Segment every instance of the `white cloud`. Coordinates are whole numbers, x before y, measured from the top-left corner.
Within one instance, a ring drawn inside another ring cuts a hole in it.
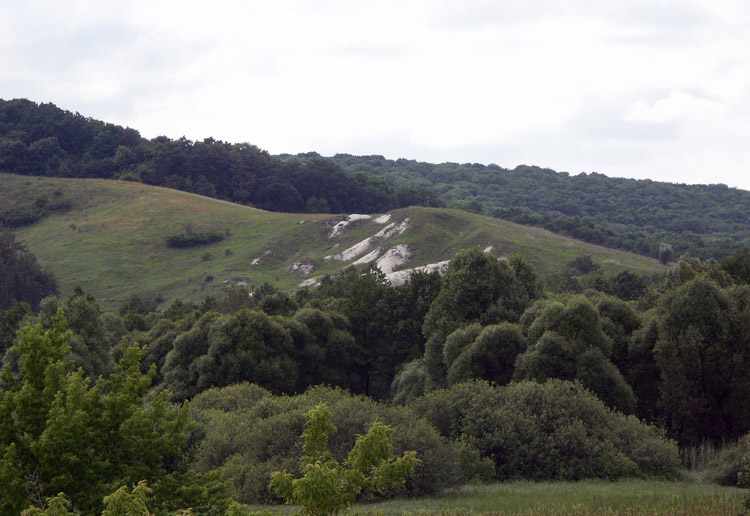
[[[711,100],[697,97],[682,91],[671,91],[668,96],[657,100],[652,103],[642,99],[631,106],[624,115],[624,120],[629,121],[652,123],[667,123],[688,120],[699,121],[706,120],[718,114],[722,106]]]

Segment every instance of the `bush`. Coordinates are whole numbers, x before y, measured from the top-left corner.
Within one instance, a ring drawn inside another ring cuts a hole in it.
[[[545,383],[523,382],[497,387],[481,381],[469,382],[431,393],[412,403],[414,411],[434,425],[442,435],[477,451],[481,457],[492,459],[498,479],[522,478],[536,480],[549,479],[576,480],[586,478],[614,478],[632,476],[649,476],[672,477],[678,473],[679,461],[676,445],[655,428],[644,424],[636,419],[609,410],[600,400],[577,384],[558,380],[551,380]]]
[[[219,232],[200,232],[198,233],[187,233],[174,235],[166,237],[165,240],[169,248],[186,248],[212,244],[224,240],[224,235]]]
[[[309,388],[304,394],[291,397],[275,397],[257,386],[242,384],[219,389],[212,389],[196,396],[191,405],[192,418],[197,424],[196,435],[202,437],[195,447],[194,466],[200,473],[220,469],[224,478],[232,483],[240,501],[244,503],[263,503],[280,501],[268,488],[271,472],[286,469],[295,476],[300,476],[299,464],[303,453],[300,435],[304,428],[305,413],[324,402],[329,408],[338,431],[329,438],[329,447],[335,460],[342,462],[353,446],[357,435],[364,434],[376,418],[394,429],[393,446],[395,456],[414,449],[421,463],[398,493],[406,494],[430,494],[461,481],[461,459],[457,450],[431,426],[406,407],[389,407],[366,398],[353,396],[342,390],[322,387]]]

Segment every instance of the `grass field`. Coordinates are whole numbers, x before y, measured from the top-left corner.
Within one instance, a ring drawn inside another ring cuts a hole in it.
[[[636,480],[623,480],[615,482],[601,481],[559,482],[519,482],[464,486],[433,497],[395,500],[377,503],[361,503],[354,506],[350,512],[361,516],[370,515],[457,516],[487,514],[501,515],[578,516],[600,515],[651,516],[739,516],[744,514],[743,500],[749,495],[748,490],[697,483]],[[254,506],[254,510],[266,509],[273,513],[293,514],[299,511],[298,507],[286,506]]]
[[[469,513],[489,513],[515,515],[559,515],[568,514],[579,515],[602,514],[651,515],[740,515],[743,509],[742,502],[748,490],[704,484],[632,480],[614,482],[602,481],[563,482],[522,482],[469,486],[434,497],[422,499],[396,500],[374,504],[360,504],[354,510],[359,513],[402,514],[406,512],[427,511],[431,513],[458,514]]]
[[[329,235],[332,226],[343,219],[343,215],[273,213],[174,190],[127,182],[91,179],[42,178],[0,174],[0,204],[6,209],[33,205],[41,197],[65,200],[71,207],[68,211],[52,213],[33,225],[17,230],[17,236],[58,278],[64,296],[77,285],[96,297],[105,309],[114,309],[133,294],[160,294],[167,304],[177,297],[196,301],[228,284],[258,285],[267,281],[287,290],[295,289],[306,277],[290,268],[295,262],[304,262],[313,266],[311,278],[334,273],[347,263],[324,260],[325,256],[337,253],[378,232],[384,225],[369,220],[350,225],[341,236],[331,239]],[[496,255],[520,253],[543,275],[561,271],[567,262],[582,254],[589,254],[605,273],[612,274],[624,270],[642,273],[664,271],[664,267],[655,260],[580,242],[540,230],[460,211],[425,208],[410,208],[393,212],[391,221],[398,222],[409,219],[409,230],[382,245],[407,244],[412,253],[407,268],[450,259],[457,250],[473,246],[490,247]],[[185,249],[170,249],[164,238],[187,230],[221,232],[225,240],[212,245]]]

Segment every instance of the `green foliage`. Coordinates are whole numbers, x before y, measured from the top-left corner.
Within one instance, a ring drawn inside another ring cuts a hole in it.
[[[391,287],[380,270],[372,265],[362,271],[350,266],[335,278],[324,278],[309,306],[323,308],[343,314],[351,324],[350,328],[356,344],[348,354],[352,359],[347,373],[352,377],[348,386],[353,392],[364,393],[376,399],[383,399],[388,397],[391,384],[399,366],[406,361],[423,354],[424,338],[421,331],[422,322],[440,286],[440,277],[436,274],[414,274],[405,285]]]
[[[380,420],[394,429],[392,442],[396,455],[414,449],[422,461],[398,493],[417,495],[433,493],[462,480],[458,453],[430,426],[405,407],[391,407],[365,398],[355,397],[343,391],[320,387],[310,388],[305,394],[292,397],[276,397],[256,386],[245,385],[213,389],[199,395],[192,401],[191,410],[197,424],[194,468],[201,473],[220,469],[225,479],[230,480],[240,501],[246,503],[275,503],[280,500],[269,488],[270,473],[285,469],[296,477],[304,475],[299,465],[304,452],[299,436],[303,431],[307,412],[323,402],[329,407],[338,432],[328,437],[328,448],[339,465],[346,460],[358,434],[365,434],[373,420]]]
[[[729,274],[737,283],[750,284],[750,247],[744,247],[737,250],[730,256],[723,258],[720,263],[721,268]]]
[[[11,347],[18,330],[21,326],[22,322],[31,312],[31,306],[27,303],[22,302],[14,304],[5,310],[0,310],[0,357],[2,357],[7,349]]]
[[[632,389],[616,366],[610,359],[613,355],[613,341],[604,330],[605,326],[617,339],[617,359],[622,361],[628,339],[626,331],[632,332],[638,321],[635,314],[610,299],[601,301],[601,310],[611,317],[602,317],[596,307],[587,299],[581,296],[539,301],[523,315],[521,322],[532,345],[518,357],[513,375],[516,380],[529,379],[544,381],[550,378],[578,381],[593,392],[609,406],[626,413],[633,413],[636,408],[636,399]]]
[[[335,515],[345,511],[353,502],[359,492],[383,492],[402,484],[413,471],[419,462],[413,451],[394,459],[392,449],[392,429],[378,421],[374,422],[366,434],[358,436],[344,464],[337,463],[328,449],[328,436],[337,430],[331,419],[331,414],[324,403],[308,412],[307,421],[303,434],[304,442],[303,450],[307,455],[303,457],[304,476],[296,479],[288,472],[273,472],[271,484],[278,494],[288,502],[302,505],[304,515],[317,516]]]
[[[441,434],[479,453],[481,457],[492,460],[498,478],[552,479],[613,478],[628,476],[653,475],[671,477],[677,475],[679,459],[675,443],[665,439],[658,429],[645,425],[634,418],[608,410],[602,402],[577,384],[556,380],[551,380],[543,384],[531,382],[514,383],[501,387],[482,382],[472,382],[455,385],[448,389],[436,391],[414,401],[412,405],[416,412],[435,426]]]
[[[57,494],[57,496],[45,499],[45,508],[33,507],[24,510],[21,514],[21,516],[76,516],[72,510],[70,501],[63,493]]]
[[[152,492],[145,482],[141,481],[139,484],[131,488],[127,486],[122,486],[114,492],[104,497],[104,509],[101,516],[151,516],[151,512],[148,509],[146,503],[148,497]]]
[[[44,493],[65,492],[76,507],[85,512],[96,512],[101,506],[103,496],[113,488],[142,478],[155,486],[179,478],[178,483],[201,482],[201,478],[173,477],[177,474],[164,468],[179,456],[186,435],[188,416],[186,409],[169,405],[167,392],[146,398],[154,371],[144,375],[139,367],[146,350],[123,342],[123,355],[109,378],[99,378],[95,385],[79,371],[73,372],[66,358],[70,351],[71,332],[67,330],[62,309],[50,319],[48,330],[40,325],[22,327],[14,348],[19,358],[19,370],[6,366],[2,373],[3,388],[0,392],[0,450],[4,451],[0,464],[0,484],[6,487],[0,494],[0,512],[7,514],[17,513],[30,503],[42,508]]]
[[[26,302],[36,309],[39,303],[44,297],[59,293],[55,277],[48,271],[39,265],[35,256],[28,251],[24,246],[16,241],[14,235],[10,232],[0,228],[0,280],[0,310],[6,310],[16,303]]]
[[[391,398],[394,403],[398,404],[402,404],[424,394],[426,390],[427,376],[427,372],[424,363],[424,359],[417,359],[403,365],[400,370],[395,376],[391,388]]]
[[[750,430],[750,407],[746,402],[750,395],[750,330],[747,321],[749,292],[746,287],[723,289],[709,279],[698,277],[666,293],[659,301],[656,312],[657,339],[653,348],[654,359],[660,371],[659,398],[660,412],[670,431],[685,445],[699,443],[706,438],[717,442],[729,438],[737,438]]]
[[[213,244],[222,241],[224,238],[224,234],[217,232],[199,232],[197,233],[172,235],[165,237],[165,241],[170,248],[187,248]]]
[[[598,264],[594,263],[590,255],[582,255],[567,263],[567,267],[581,274],[587,274],[596,271],[601,267]]]
[[[447,384],[450,385],[472,379],[482,379],[494,382],[499,385],[503,385],[509,382],[513,374],[516,357],[526,350],[527,345],[526,340],[519,330],[517,326],[506,322],[499,325],[492,325],[484,327],[474,340],[458,353],[454,360],[450,360],[455,353],[450,346],[453,342],[451,338],[456,332],[447,339],[445,349],[445,362],[447,369]]]
[[[494,324],[506,321],[515,322],[533,300],[541,294],[537,278],[528,264],[519,257],[513,257],[509,260],[500,260],[478,248],[474,248],[456,253],[445,275],[439,292],[424,319],[423,331],[428,340],[426,344],[424,357],[427,374],[427,390],[442,386],[445,381],[446,370],[443,358],[446,339],[452,332],[465,325],[473,323]]]

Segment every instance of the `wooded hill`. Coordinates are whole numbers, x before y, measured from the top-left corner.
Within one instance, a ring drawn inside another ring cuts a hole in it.
[[[350,217],[346,215],[274,213],[180,191],[124,181],[30,177],[0,173],[0,204],[13,213],[34,212],[40,220],[16,230],[16,237],[57,276],[64,296],[79,284],[109,310],[119,306],[133,294],[156,294],[168,301],[178,298],[197,301],[227,285],[259,285],[267,281],[287,290],[298,288],[304,282],[312,283],[355,262],[377,261],[386,273],[447,261],[459,250],[477,245],[498,256],[520,253],[545,277],[564,270],[568,262],[587,254],[607,277],[626,271],[636,274],[652,274],[667,270],[657,260],[596,246],[537,229],[457,210],[418,207],[396,210],[383,217]]]
[[[39,104],[22,98],[8,101],[0,100],[0,172],[42,176],[121,179],[182,190],[274,211],[306,213],[375,213],[415,205],[440,207],[448,203],[450,207],[477,212],[521,224],[545,228],[553,232],[600,245],[657,257],[661,243],[673,245],[675,257],[687,253],[700,258],[719,258],[750,244],[750,192],[719,185],[689,186],[643,180],[611,178],[596,173],[575,175],[529,166],[519,166],[512,170],[493,165],[447,163],[433,164],[404,159],[388,160],[380,156],[354,156],[342,153],[326,159],[314,152],[296,155],[273,156],[249,143],[233,144],[209,138],[199,142],[162,136],[147,140],[137,130],[106,123],[60,109],[53,104]],[[36,211],[19,212],[0,209],[0,223],[17,228],[36,219]]]
[[[446,163],[435,164],[406,159],[390,160],[378,155],[364,156],[337,154],[327,160],[350,172],[363,172],[382,179],[395,188],[431,187],[452,207],[466,209],[523,224],[532,225],[593,243],[656,257],[661,243],[665,242],[672,245],[677,256],[687,253],[702,259],[721,257],[744,245],[750,244],[750,192],[721,184],[691,185],[608,177],[598,173],[573,175],[548,169],[523,165],[510,169],[494,165]],[[307,161],[318,160],[322,157],[314,152],[294,156],[284,155],[282,159]]]

